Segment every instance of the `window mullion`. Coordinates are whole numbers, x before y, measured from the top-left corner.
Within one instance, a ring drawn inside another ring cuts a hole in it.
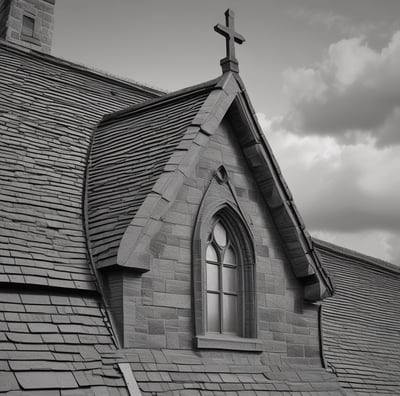
[[[220,287],[219,293],[220,315],[220,330],[222,334],[224,332],[223,313],[223,288],[222,269],[222,265],[220,260],[219,265],[219,269]]]

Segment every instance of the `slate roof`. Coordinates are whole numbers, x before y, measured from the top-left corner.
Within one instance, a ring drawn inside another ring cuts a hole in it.
[[[286,365],[278,366],[270,362],[263,362],[259,354],[238,354],[234,355],[217,352],[200,353],[191,351],[173,350],[158,350],[130,349],[125,351],[143,396],[155,395],[198,396],[228,395],[233,396],[243,395],[250,396],[273,396],[305,395],[310,396],[337,396],[346,394],[340,389],[335,376],[318,367],[293,367]]]
[[[0,220],[0,393],[5,392],[9,395],[27,394],[32,395],[128,395],[125,382],[117,366],[115,342],[99,295],[87,252],[85,229],[82,216],[83,188],[89,145],[93,130],[104,114],[162,95],[162,93],[136,84],[123,81],[53,57],[19,49],[0,41]]]
[[[320,241],[315,242],[322,259],[323,265],[334,280],[336,285],[335,294],[322,302],[322,324],[323,352],[327,368],[336,374],[340,382],[344,388],[353,390],[360,394],[384,394],[391,395],[400,394],[400,268],[380,260],[369,257],[353,251]]]
[[[125,384],[114,357],[116,348],[112,339],[110,327],[104,310],[95,296],[74,296],[52,290],[46,293],[30,291],[18,291],[3,288],[0,295],[0,393],[5,392],[10,396],[21,395],[22,389],[29,393],[22,394],[39,395],[127,395]]]
[[[0,282],[42,285],[80,289],[95,289],[94,278],[88,265],[85,233],[82,218],[82,196],[86,159],[92,132],[103,115],[160,95],[156,91],[108,77],[53,57],[13,48],[8,44],[0,42],[0,198],[1,202],[0,253]]]
[[[90,176],[87,187],[91,193],[89,198],[90,232],[96,260],[103,262],[113,261],[123,232],[168,162],[168,158],[185,142],[186,127],[197,113],[217,80],[158,99],[163,93],[106,76],[52,57],[21,50],[0,42],[0,197],[1,203],[0,260],[0,392],[18,395],[23,389],[34,395],[126,395],[127,391],[116,362],[128,358],[143,392],[180,395],[241,394],[270,394],[342,395],[333,375],[320,369],[275,366],[247,356],[231,362],[226,356],[198,354],[194,352],[131,350],[117,351],[89,262],[82,204],[88,151],[91,150]],[[400,394],[400,367],[399,326],[400,320],[399,271],[389,264],[317,241],[318,250],[325,269],[336,282],[336,294],[323,302],[322,315],[323,350],[327,368],[335,374],[346,389],[368,394]],[[91,138],[102,116],[107,113],[114,113],[102,120],[91,144]],[[115,150],[123,137],[123,150]],[[103,182],[114,187],[103,191]],[[127,182],[132,189],[121,191]],[[120,174],[122,164],[127,173]],[[123,209],[128,201],[130,210]]]
[[[88,169],[88,215],[90,236],[94,257],[98,266],[109,264],[116,264],[117,251],[124,232],[158,179],[169,159],[183,138],[192,120],[197,113],[216,81],[207,83],[167,95],[161,98],[149,101],[105,117],[94,134]]]

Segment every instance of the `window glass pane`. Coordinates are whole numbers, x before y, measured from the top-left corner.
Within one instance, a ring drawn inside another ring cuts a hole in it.
[[[216,262],[218,261],[217,254],[214,248],[210,245],[208,245],[206,252],[206,260],[208,261],[212,261]]]
[[[230,246],[226,251],[224,257],[224,263],[229,264],[236,265],[236,259],[234,251]]]
[[[34,33],[34,28],[35,20],[32,18],[24,15],[23,17],[22,34],[26,36],[33,37]]]
[[[226,292],[230,292],[237,293],[237,269],[235,268],[223,267],[223,291]]]
[[[237,296],[223,295],[223,331],[226,332],[238,334],[237,333],[238,326],[237,321]]]
[[[225,228],[222,226],[221,222],[217,222],[214,228],[214,238],[216,242],[217,242],[219,246],[223,247],[226,245],[227,241],[227,236]]]
[[[220,332],[220,313],[219,298],[219,294],[217,294],[207,293],[207,325],[208,331],[213,332]]]
[[[219,283],[219,269],[218,265],[208,264],[207,265],[207,290],[219,291],[220,290]]]

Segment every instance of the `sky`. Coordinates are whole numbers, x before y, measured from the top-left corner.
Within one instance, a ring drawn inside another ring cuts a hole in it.
[[[278,161],[298,208],[311,235],[400,265],[400,0],[103,0],[56,0],[53,55],[77,62],[160,89],[172,91],[215,78],[221,73],[219,60],[225,56],[225,40],[212,29],[215,24],[224,22],[224,12],[229,6],[236,14],[236,29],[247,41],[235,49],[240,65],[240,74],[245,83],[260,123]]]

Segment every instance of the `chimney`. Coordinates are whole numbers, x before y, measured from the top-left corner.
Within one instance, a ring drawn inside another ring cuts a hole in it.
[[[54,15],[54,8],[55,0],[0,0],[0,38],[12,43],[45,53],[50,53],[51,49]]]

